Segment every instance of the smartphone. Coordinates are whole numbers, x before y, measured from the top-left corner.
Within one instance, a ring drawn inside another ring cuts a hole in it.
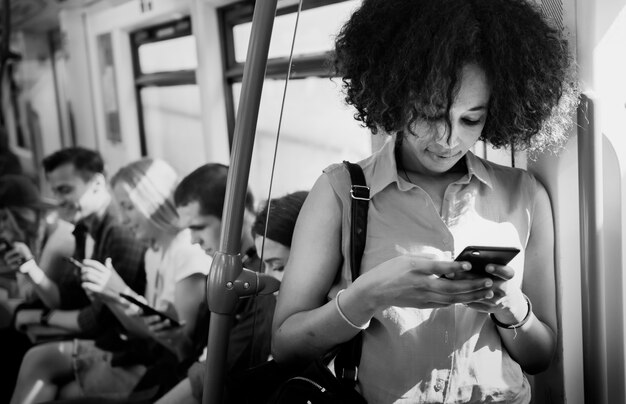
[[[180,327],[181,325],[179,322],[167,314],[156,309],[148,305],[129,295],[120,292],[120,296],[130,302],[141,308],[143,311],[144,315],[157,315],[163,320],[169,320],[171,325],[174,327]]]
[[[489,276],[489,275],[485,270],[486,264],[506,265],[521,251],[517,248],[513,247],[472,246],[467,246],[455,259],[455,261],[466,261],[471,263],[472,267],[471,271],[477,274]]]
[[[6,239],[4,238],[0,238],[0,257],[4,257],[5,254],[13,248],[11,243]]]
[[[79,279],[82,275],[82,269],[84,266],[83,264],[74,258],[67,256],[69,257],[64,257],[68,262],[72,264],[75,270],[75,274]]]
[[[8,252],[14,248],[13,244],[5,238],[0,238],[0,258],[4,260],[5,256]],[[23,265],[32,260],[27,260],[22,257],[18,263],[18,267],[17,271],[24,273],[28,272],[28,268]],[[14,272],[15,270],[10,271],[2,271],[5,273]]]
[[[12,245],[8,240],[4,238],[0,238],[0,259],[4,261],[5,256],[9,251],[13,249]],[[3,266],[2,273],[6,275],[15,273],[18,270],[8,268]]]

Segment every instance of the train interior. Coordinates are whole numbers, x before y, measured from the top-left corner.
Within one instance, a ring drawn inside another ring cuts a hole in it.
[[[229,162],[255,1],[221,0],[4,0],[1,16],[10,15],[9,55],[1,81],[1,107],[11,149],[18,155],[25,170],[47,190],[40,165],[42,157],[65,146],[80,145],[101,151],[110,174],[126,163],[146,155],[165,159],[183,176],[204,162]],[[625,339],[626,277],[626,125],[626,0],[536,0],[543,10],[568,34],[582,89],[581,104],[568,143],[560,152],[528,155],[514,150],[496,150],[482,143],[473,152],[497,163],[524,168],[534,172],[549,190],[556,226],[556,267],[559,322],[559,345],[557,358],[549,370],[534,377],[535,403],[626,403]],[[333,78],[326,61],[335,32],[361,0],[304,0],[296,29],[298,0],[278,0],[249,178],[253,193],[261,200],[266,199],[273,172],[273,195],[309,188],[325,166],[343,160],[359,161],[381,145],[380,137],[372,137],[354,120],[350,109],[342,102],[339,79]]]

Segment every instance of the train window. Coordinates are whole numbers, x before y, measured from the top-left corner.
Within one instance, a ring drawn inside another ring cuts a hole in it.
[[[191,21],[189,17],[145,28],[130,34],[139,118],[141,153],[156,158],[161,158],[169,162],[181,175],[185,175],[198,166],[204,163],[204,138],[200,110],[200,95],[195,76],[197,64],[196,41],[191,30]]]
[[[298,29],[297,42],[293,54],[302,55],[324,53],[332,48],[334,36],[351,13],[361,1],[351,0],[306,10],[301,13],[301,18]],[[293,29],[293,13],[278,15],[274,21],[273,36],[268,56],[269,59],[289,56]],[[235,61],[241,63],[245,61],[248,48],[248,42],[252,24],[249,22],[233,26],[233,33]]]
[[[162,158],[173,165],[179,174],[187,174],[205,162],[203,143],[203,134],[201,125],[200,96],[198,85],[177,85],[175,86],[145,87],[141,89],[142,113],[145,132],[149,134],[146,138],[146,146],[150,156]]]
[[[353,119],[354,110],[344,104],[340,80],[332,77],[332,73],[327,64],[328,57],[333,45],[333,38],[339,28],[360,1],[326,1],[306,1],[300,17],[294,52],[292,75],[287,90],[280,134],[272,194],[278,195],[297,190],[310,189],[325,166],[345,160],[357,161],[372,153],[372,138],[368,131]],[[288,58],[297,10],[295,6],[278,9],[272,34],[266,79],[264,84],[250,173],[250,187],[259,198],[266,198],[270,179],[275,142],[286,75],[288,68]],[[253,8],[247,3],[238,3],[221,10],[221,21],[225,39],[224,58],[226,62],[225,79],[231,93],[227,92],[229,115],[229,129],[232,137],[234,126],[234,117],[238,106],[243,70],[250,32]]]
[[[196,47],[195,37],[188,35],[187,36],[149,43],[141,45],[138,50],[139,56],[140,69],[143,74],[147,74],[161,72],[170,71],[191,70],[197,68]],[[176,58],[171,56],[176,54]]]

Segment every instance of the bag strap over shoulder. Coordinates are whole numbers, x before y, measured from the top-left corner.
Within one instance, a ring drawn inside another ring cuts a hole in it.
[[[366,184],[364,175],[361,166],[347,161],[342,162],[348,170],[351,178],[351,187],[350,191],[351,199],[351,221],[350,244],[350,264],[353,282],[358,277],[365,245],[367,232],[367,221],[370,196],[370,189]]]
[[[370,189],[366,184],[364,175],[361,167],[357,164],[344,161],[343,163],[349,171],[351,179],[351,187],[350,191],[351,199],[350,263],[351,273],[353,282],[359,275],[362,258],[366,242],[368,212],[370,197]],[[340,381],[351,388],[355,387],[358,376],[358,367],[361,358],[362,340],[362,333],[360,332],[350,340],[340,345],[335,361],[335,374]]]

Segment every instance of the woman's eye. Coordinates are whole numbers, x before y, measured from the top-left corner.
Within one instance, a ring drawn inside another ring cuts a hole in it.
[[[475,120],[467,118],[462,118],[463,123],[469,126],[475,126],[480,124],[482,120],[482,119]]]

